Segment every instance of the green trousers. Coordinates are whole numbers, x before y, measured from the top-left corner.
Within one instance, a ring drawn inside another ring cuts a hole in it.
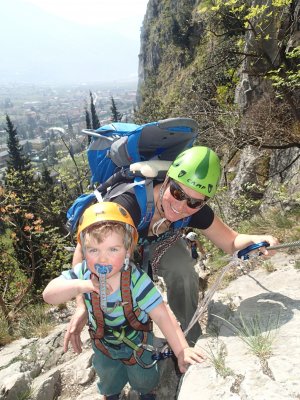
[[[167,289],[167,297],[169,305],[181,325],[183,330],[186,329],[194,314],[198,306],[199,290],[199,277],[194,268],[195,260],[192,258],[184,240],[180,238],[171,246],[161,258],[158,270],[158,275],[164,279]],[[187,336],[187,340],[190,345],[194,345],[201,334],[201,329],[199,323],[196,323]],[[157,244],[152,244],[149,249],[150,261]]]
[[[156,363],[152,368],[145,369],[137,364],[128,366],[121,362],[118,358],[129,358],[133,351],[126,345],[122,344],[119,349],[109,347],[110,355],[116,359],[112,359],[104,355],[101,351],[97,349],[93,343],[94,356],[93,359],[93,365],[99,378],[98,387],[100,393],[104,395],[111,395],[120,393],[126,384],[129,383],[132,389],[140,393],[145,394],[151,392],[158,385],[159,377],[158,365]],[[148,351],[144,351],[140,359],[146,364],[152,364],[152,353]],[[149,331],[147,343],[153,345],[153,333]]]

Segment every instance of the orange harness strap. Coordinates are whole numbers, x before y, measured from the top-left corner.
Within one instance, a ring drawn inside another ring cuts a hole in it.
[[[131,277],[131,268],[130,268],[122,273],[121,278],[121,291],[122,303],[126,319],[131,327],[135,330],[142,331],[150,331],[152,328],[152,324],[150,319],[145,323],[143,323],[137,318],[140,313],[139,309],[135,312],[133,309],[133,304],[130,287]]]
[[[121,291],[122,305],[125,317],[130,326],[135,330],[139,331],[143,331],[143,344],[147,344],[147,332],[152,329],[152,321],[148,320],[145,324],[138,320],[138,316],[140,313],[139,309],[135,311],[133,309],[133,304],[130,287],[131,277],[131,267],[127,270],[122,272],[121,277]],[[92,310],[96,321],[97,328],[95,333],[92,329],[89,329],[89,333],[92,340],[94,340],[95,346],[104,354],[108,357],[112,358],[108,350],[101,341],[104,336],[104,328],[105,324],[103,311],[100,306],[100,297],[98,293],[92,292],[91,295]],[[129,359],[120,359],[124,364],[131,365],[137,363],[133,353]],[[142,346],[137,354],[140,358],[144,350]]]

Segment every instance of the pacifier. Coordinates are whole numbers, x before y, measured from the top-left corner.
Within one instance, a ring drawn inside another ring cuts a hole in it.
[[[110,273],[112,270],[112,265],[96,264],[95,263],[94,267],[96,271],[99,275],[104,275]]]

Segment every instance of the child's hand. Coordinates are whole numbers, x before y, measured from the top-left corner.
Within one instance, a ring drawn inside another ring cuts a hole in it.
[[[82,343],[80,335],[87,322],[88,317],[86,308],[83,302],[82,306],[77,306],[76,310],[69,323],[67,327],[67,330],[64,337],[64,352],[67,352],[70,341],[74,351],[74,352],[78,354],[82,352]]]
[[[203,362],[205,359],[200,350],[196,347],[190,348],[192,347],[190,347],[183,349],[179,354],[177,359],[178,361],[178,366],[181,372],[184,373],[187,371],[189,364],[194,365],[194,364]]]

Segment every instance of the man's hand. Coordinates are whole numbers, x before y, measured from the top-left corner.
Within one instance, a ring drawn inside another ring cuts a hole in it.
[[[82,344],[80,336],[83,329],[87,322],[87,311],[85,306],[76,308],[76,310],[69,323],[64,338],[64,353],[68,350],[69,343],[70,341],[74,352],[78,354],[82,352]]]

